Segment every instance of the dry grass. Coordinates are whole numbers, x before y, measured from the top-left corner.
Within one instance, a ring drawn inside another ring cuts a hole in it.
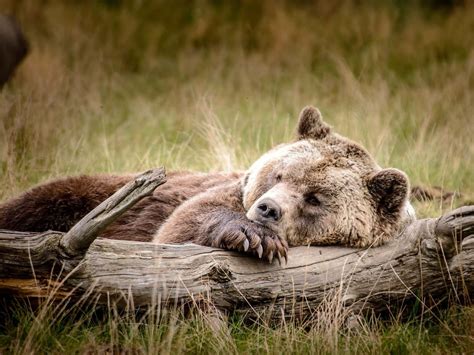
[[[474,123],[474,45],[472,8],[429,8],[420,4],[333,2],[301,2],[297,7],[286,1],[232,1],[222,4],[206,1],[149,2],[131,1],[38,2],[33,0],[0,0],[0,8],[16,12],[31,43],[31,52],[14,79],[0,94],[0,199],[5,199],[47,178],[82,173],[141,171],[164,164],[168,169],[219,170],[244,169],[272,145],[291,139],[297,114],[303,105],[316,104],[337,131],[364,144],[383,166],[395,166],[407,172],[414,184],[436,185],[463,193],[469,200],[474,194]],[[320,352],[356,350],[360,352],[407,351],[446,352],[472,344],[472,310],[464,310],[445,319],[460,335],[459,339],[445,334],[442,326],[394,322],[389,325],[371,319],[356,336],[341,336],[340,328],[332,318],[327,323],[305,329],[287,323],[275,328],[232,323],[231,339],[214,334],[199,316],[190,320],[168,320],[152,326],[138,324],[135,319],[112,317],[105,323],[87,315],[75,324],[66,319],[40,318],[20,307],[1,327],[0,346],[17,353],[44,349],[85,351],[87,347],[109,349],[119,345],[125,348],[166,352],[182,351],[257,352]],[[451,207],[435,202],[416,206],[421,216],[438,214]],[[36,339],[28,349],[25,340],[28,336]],[[331,318],[334,310],[327,308],[325,315]]]
[[[264,314],[254,323],[244,322],[243,318],[235,316],[218,323],[221,327],[216,327],[216,320],[211,315],[196,308],[192,313],[185,314],[179,309],[162,309],[158,306],[146,313],[136,311],[132,308],[120,311],[113,306],[103,309],[91,308],[89,298],[73,306],[66,301],[54,302],[49,297],[40,301],[36,309],[24,303],[5,302],[1,304],[0,348],[2,352],[15,354],[48,353],[156,353],[165,354],[188,353],[220,353],[225,354],[256,353],[279,354],[283,352],[324,354],[331,353],[367,353],[371,354],[388,353],[470,353],[474,344],[472,333],[474,316],[472,308],[453,308],[430,317],[429,312],[421,319],[414,311],[411,317],[401,320],[398,314],[385,320],[370,316],[353,320],[349,328],[348,315],[336,296],[328,295],[327,300],[314,310],[313,316],[304,322],[284,321],[277,323],[268,323]]]

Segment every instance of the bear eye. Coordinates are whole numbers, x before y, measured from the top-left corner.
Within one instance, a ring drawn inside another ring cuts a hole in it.
[[[275,179],[276,179],[277,182],[281,182],[282,178],[282,174],[277,174]]]
[[[306,202],[311,205],[315,206],[319,206],[321,203],[321,202],[316,195],[308,195],[305,199]]]

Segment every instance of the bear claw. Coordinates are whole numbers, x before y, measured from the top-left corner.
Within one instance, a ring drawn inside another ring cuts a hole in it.
[[[279,250],[277,253],[277,258],[280,265],[281,267],[282,263],[282,256]],[[287,256],[285,252],[284,256],[285,260],[285,266],[287,263]]]
[[[270,230],[264,227],[253,224],[252,222],[235,220],[221,227],[223,229],[218,229],[211,242],[211,246],[218,247],[230,250],[236,250],[247,253],[251,253],[257,256],[261,259],[263,258],[271,264],[277,258],[281,266],[282,257],[287,261],[287,254],[288,246],[285,240],[280,238]]]
[[[248,239],[245,239],[243,244],[243,248],[245,252],[247,252],[249,248],[250,243],[249,243]]]
[[[273,258],[273,251],[270,251],[268,256],[268,260],[270,264],[272,264]]]

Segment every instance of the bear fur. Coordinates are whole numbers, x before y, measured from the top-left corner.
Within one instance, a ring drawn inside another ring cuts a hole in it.
[[[322,119],[320,112],[312,107],[307,107],[300,113],[296,141],[277,146],[258,159],[246,172],[218,173],[172,172],[168,174],[167,183],[157,188],[152,196],[144,198],[104,231],[101,236],[105,238],[167,243],[193,243],[245,252],[268,259],[286,257],[288,246],[311,245],[344,245],[356,247],[376,246],[395,236],[404,226],[415,218],[413,209],[408,201],[409,181],[404,173],[396,169],[382,169],[364,148],[352,141],[335,133]],[[66,178],[40,185],[0,206],[0,228],[6,229],[37,232],[48,230],[67,231],[88,212],[126,183],[136,175],[118,176],[103,175]]]

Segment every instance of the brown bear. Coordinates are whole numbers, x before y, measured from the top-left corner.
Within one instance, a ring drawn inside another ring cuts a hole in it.
[[[246,252],[268,260],[286,258],[288,246],[311,245],[345,245],[357,247],[377,246],[397,234],[400,229],[415,218],[413,209],[408,201],[409,183],[405,174],[397,169],[381,169],[367,151],[356,143],[333,132],[316,108],[306,106],[300,114],[296,140],[291,143],[279,145],[262,156],[244,173],[216,173],[172,172],[168,174],[167,183],[157,188],[153,195],[139,202],[103,232],[102,237],[160,243],[192,243]],[[0,228],[16,230],[41,232],[49,229],[66,231],[88,212],[135,176],[76,176],[54,181],[36,187],[0,206]]]

